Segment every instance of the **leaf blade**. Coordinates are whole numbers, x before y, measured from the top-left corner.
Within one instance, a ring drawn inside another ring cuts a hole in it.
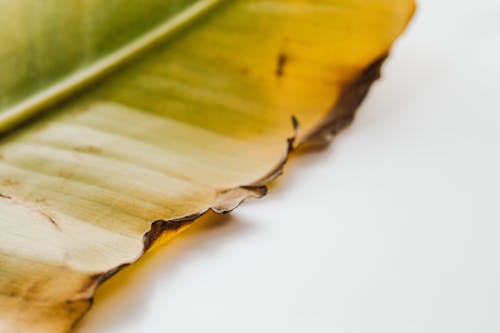
[[[402,30],[413,10],[411,1],[372,0],[368,1],[304,1],[235,1],[225,4],[192,26],[128,64],[125,68],[69,101],[58,106],[44,117],[4,138],[0,146],[0,190],[3,206],[0,222],[3,244],[0,253],[7,264],[0,276],[0,327],[12,330],[65,331],[87,310],[95,287],[124,264],[135,261],[163,231],[176,233],[207,209],[228,210],[249,196],[263,196],[265,183],[280,173],[289,148],[288,138],[295,136],[298,144],[304,142],[318,127],[327,132],[350,115],[376,76],[364,74],[367,68],[376,73],[391,43]],[[361,88],[351,103],[338,108],[346,93]],[[19,252],[17,245],[23,237],[31,240],[24,252],[13,258],[9,255]],[[19,232],[19,221],[32,225],[27,232]],[[290,121],[294,115],[301,126],[294,130]],[[26,267],[29,260],[39,263],[33,271]],[[326,116],[331,121],[325,130],[321,125]],[[10,280],[17,270],[24,273],[16,275],[16,284]],[[61,279],[67,280],[67,288],[60,288]]]

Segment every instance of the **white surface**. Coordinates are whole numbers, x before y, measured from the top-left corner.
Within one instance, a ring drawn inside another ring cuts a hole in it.
[[[99,294],[94,308],[81,324],[78,333],[173,332],[177,333],[206,332],[352,332],[361,333],[454,332],[500,332],[500,134],[499,85],[500,37],[500,1],[421,0],[417,16],[407,33],[399,42],[384,70],[384,79],[376,84],[353,125],[326,150],[295,157],[266,199],[245,204],[224,220],[202,231],[194,230],[148,257],[132,270],[127,270],[111,280]]]

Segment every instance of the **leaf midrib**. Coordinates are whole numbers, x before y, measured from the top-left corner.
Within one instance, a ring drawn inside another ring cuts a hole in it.
[[[65,78],[49,86],[45,89],[27,98],[23,101],[5,110],[0,113],[0,135],[9,131],[33,117],[48,107],[95,82],[100,78],[119,67],[128,61],[136,57],[160,42],[170,37],[183,28],[190,25],[214,7],[222,2],[222,0],[199,0],[178,14],[162,23],[146,33],[133,40],[129,43],[84,68],[72,73]]]

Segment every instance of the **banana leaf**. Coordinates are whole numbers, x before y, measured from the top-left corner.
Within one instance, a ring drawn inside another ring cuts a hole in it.
[[[262,197],[266,192],[266,184],[280,174],[290,151],[305,143],[324,142],[349,123],[373,81],[379,77],[380,68],[397,36],[403,31],[414,10],[413,0],[106,0],[6,0],[0,1],[0,184],[0,332],[58,333],[70,331],[90,307],[96,288],[124,266],[137,260],[145,251],[180,232],[208,210],[225,214],[250,197]]]

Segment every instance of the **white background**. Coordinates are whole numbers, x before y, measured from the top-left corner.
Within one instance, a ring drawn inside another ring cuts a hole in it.
[[[171,332],[176,333],[209,332],[339,332],[343,333],[472,332],[500,332],[500,1],[421,0],[417,16],[384,67],[384,78],[376,84],[353,125],[341,134],[331,146],[323,151],[294,156],[285,173],[263,200],[249,202],[222,219],[205,219],[202,224],[109,281],[98,294],[95,306],[78,328],[77,333]]]

